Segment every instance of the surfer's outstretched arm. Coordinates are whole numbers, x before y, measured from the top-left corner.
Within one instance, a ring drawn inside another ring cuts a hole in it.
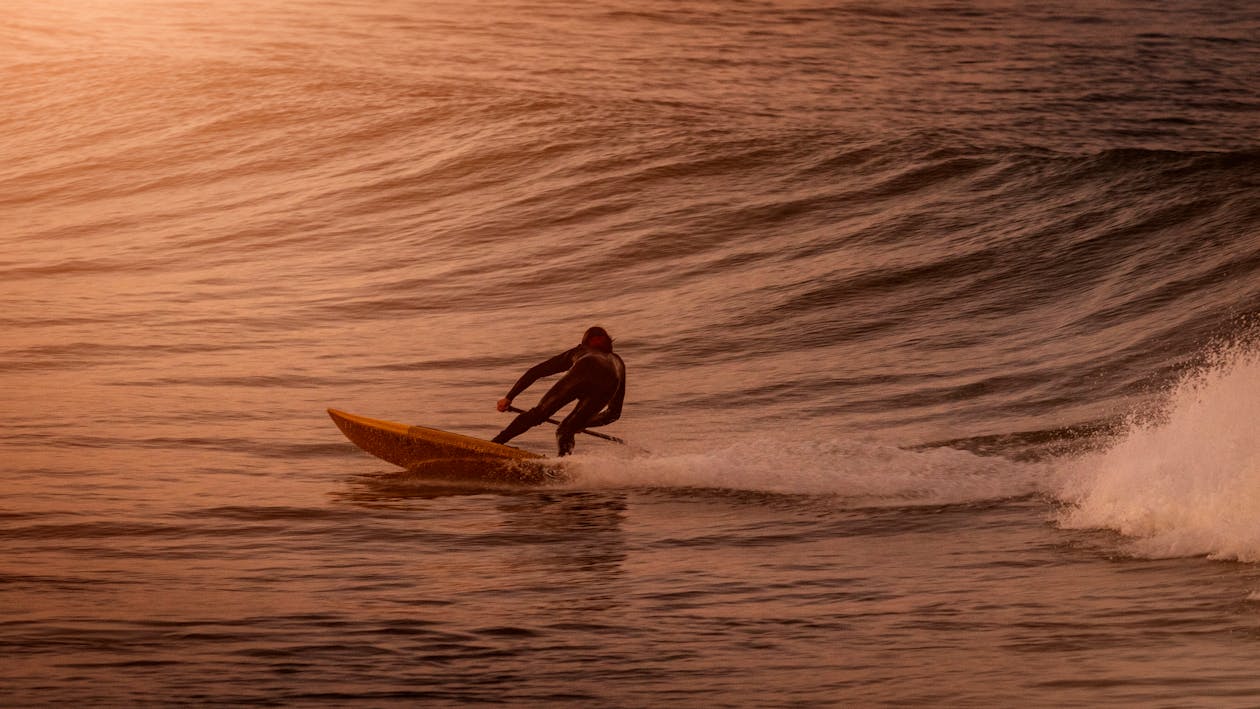
[[[564,372],[571,368],[573,363],[574,348],[542,362],[526,371],[513,386],[504,398],[499,402],[498,409],[504,411],[518,395],[540,378]]]

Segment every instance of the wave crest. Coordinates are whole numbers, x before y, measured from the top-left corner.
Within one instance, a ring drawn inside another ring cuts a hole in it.
[[[1222,346],[1212,354],[1207,365],[1181,379],[1173,388],[1165,406],[1149,422],[1134,423],[1119,443],[1104,452],[1076,459],[1064,469],[1058,495],[1071,505],[1058,516],[1060,525],[1070,528],[1103,528],[1115,530],[1131,538],[1130,550],[1136,555],[1155,558],[1206,555],[1212,558],[1260,562],[1260,440],[1256,436],[1256,421],[1260,419],[1260,348],[1253,344]]]

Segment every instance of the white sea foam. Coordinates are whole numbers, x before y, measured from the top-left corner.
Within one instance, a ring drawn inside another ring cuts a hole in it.
[[[910,450],[875,442],[843,439],[825,442],[785,441],[746,437],[704,452],[629,454],[621,458],[604,455],[576,455],[567,464],[581,487],[616,487],[627,486],[720,488],[787,494],[830,494],[860,505],[915,505],[948,504],[1013,497],[1035,492],[1041,468],[953,449]]]
[[[1154,557],[1206,555],[1213,558],[1260,561],[1260,437],[1256,436],[1260,412],[1260,351],[1253,347],[1234,346],[1220,350],[1209,365],[1182,379],[1172,390],[1165,411],[1156,423],[1134,425],[1121,442],[1108,451],[1076,460],[1064,469],[1057,494],[1072,505],[1059,517],[1062,526],[1074,528],[1109,528],[1131,537],[1133,554]]]

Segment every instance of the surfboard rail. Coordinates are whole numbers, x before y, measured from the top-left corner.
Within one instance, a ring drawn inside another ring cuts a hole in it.
[[[537,453],[443,430],[358,415],[329,407],[328,414],[347,439],[366,452],[404,469],[430,477],[446,480],[488,482],[516,484],[539,484],[561,479],[558,466],[543,462],[549,460]]]

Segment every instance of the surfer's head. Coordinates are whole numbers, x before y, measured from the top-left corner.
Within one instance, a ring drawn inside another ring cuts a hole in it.
[[[612,352],[612,339],[607,332],[601,327],[596,326],[588,329],[583,336],[582,340],[582,344],[592,348],[606,352]]]

